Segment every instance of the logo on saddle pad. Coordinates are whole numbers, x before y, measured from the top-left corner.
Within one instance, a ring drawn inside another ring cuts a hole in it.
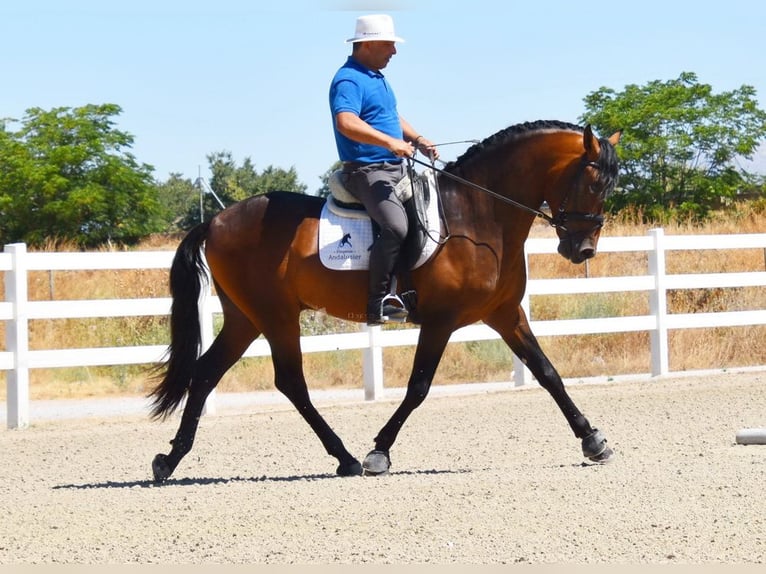
[[[353,246],[351,242],[351,235],[350,233],[346,233],[341,239],[338,245],[339,248],[343,248],[344,246],[348,246],[349,248],[353,248]]]
[[[365,210],[342,208],[330,194],[323,206],[319,223],[318,244],[320,260],[325,267],[335,270],[365,270],[369,268],[370,249],[374,240],[372,223]],[[441,224],[439,215],[437,194],[433,193],[423,215],[423,223],[427,231],[427,235],[422,251],[412,267],[416,268],[425,263],[436,250],[440,238]],[[435,189],[432,170],[427,170],[426,175],[431,190]]]
[[[346,232],[341,223],[340,232],[342,235],[338,241],[331,242],[323,247],[320,251],[323,263],[327,266],[333,269],[353,269],[362,268],[357,266],[365,256],[363,251],[367,252],[372,244],[372,233],[364,234],[358,229],[353,229],[353,232]],[[352,235],[355,236],[355,242],[361,247],[355,248],[351,240]],[[332,230],[333,234],[339,232],[335,226]],[[367,244],[362,250],[361,245],[366,242]],[[363,237],[363,235],[368,235],[368,237]]]

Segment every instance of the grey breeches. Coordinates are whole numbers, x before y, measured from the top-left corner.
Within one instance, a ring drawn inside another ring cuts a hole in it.
[[[388,229],[392,235],[401,241],[406,238],[408,227],[408,223],[405,208],[394,192],[394,187],[405,175],[403,162],[399,164],[381,163],[358,166],[343,166],[343,180],[347,190],[361,202],[372,219],[384,230]]]

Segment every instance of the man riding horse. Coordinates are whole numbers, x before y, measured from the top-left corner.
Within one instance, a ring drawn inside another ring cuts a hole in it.
[[[412,156],[417,149],[434,160],[439,156],[432,142],[422,136],[398,113],[396,99],[390,86],[380,70],[385,68],[392,56],[397,53],[395,43],[404,41],[395,35],[392,18],[387,15],[371,15],[357,18],[355,36],[346,41],[353,44],[352,54],[334,76],[330,88],[329,99],[337,148],[342,165],[342,183],[364,206],[379,231],[370,252],[367,315],[367,324],[379,324],[389,321],[404,321],[407,317],[407,310],[384,299],[389,292],[391,278],[408,231],[408,221],[404,206],[394,192],[394,187],[405,175],[403,158]]]

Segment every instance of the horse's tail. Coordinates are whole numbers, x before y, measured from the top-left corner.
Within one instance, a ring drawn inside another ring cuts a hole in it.
[[[190,383],[201,347],[201,336],[198,303],[203,283],[207,283],[208,279],[205,264],[202,257],[202,245],[206,238],[209,227],[209,221],[199,224],[188,233],[178,247],[170,269],[170,289],[172,300],[170,320],[171,340],[166,356],[166,362],[157,368],[164,371],[157,377],[162,379],[148,397],[153,399],[150,416],[154,419],[164,419],[175,411],[183,399]]]

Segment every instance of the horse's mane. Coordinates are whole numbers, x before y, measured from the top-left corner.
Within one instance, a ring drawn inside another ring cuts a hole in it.
[[[514,142],[538,131],[572,131],[580,133],[584,132],[584,127],[574,124],[556,120],[539,120],[531,122],[526,122],[510,126],[499,131],[467,149],[458,159],[445,165],[445,170],[451,172],[459,168],[477,156],[493,149]],[[606,138],[600,138],[601,148],[600,156],[597,161],[600,167],[599,178],[604,188],[609,192],[617,182],[618,163],[616,151],[608,142]]]
[[[444,169],[449,170],[459,167],[471,159],[480,154],[499,146],[507,144],[513,141],[524,137],[534,132],[546,130],[558,130],[582,132],[584,128],[575,124],[554,120],[539,120],[531,122],[526,122],[510,126],[499,131],[467,149],[465,152],[454,161],[449,163]]]

